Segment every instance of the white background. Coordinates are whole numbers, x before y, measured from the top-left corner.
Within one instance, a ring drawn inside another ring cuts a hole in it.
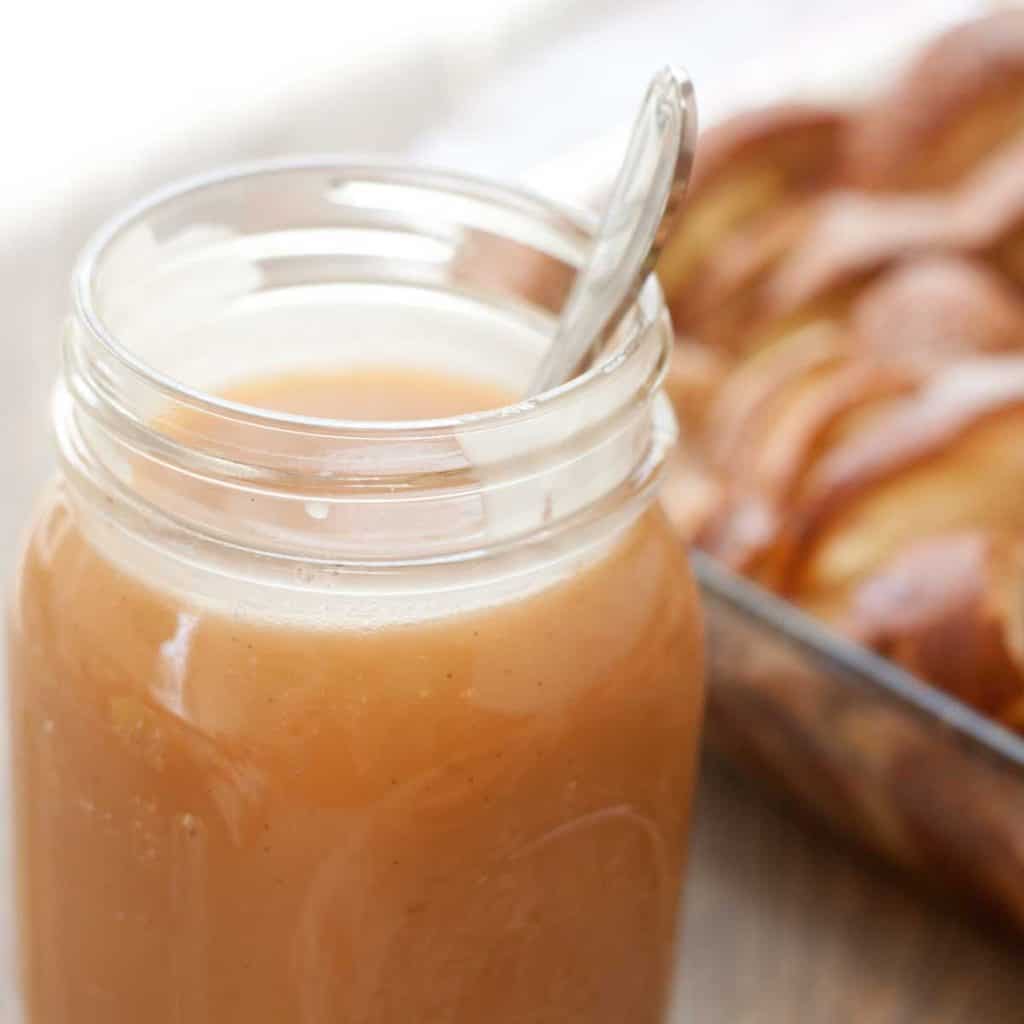
[[[297,148],[402,151],[428,136],[425,154],[501,174],[553,156],[624,119],[655,65],[681,61],[693,73],[705,108],[713,111],[743,83],[757,81],[758,68],[787,57],[839,74],[849,56],[873,45],[857,35],[867,22],[879,47],[926,19],[981,6],[966,0],[900,0],[899,4],[845,0],[627,0],[291,0],[287,3],[183,0],[162,4],[105,0],[12,2],[3,17],[0,56],[0,222],[23,223],[74,200],[105,176],[130,181],[130,175],[188,150],[215,156],[238,140],[261,152]],[[879,14],[885,18],[882,38],[877,37]]]

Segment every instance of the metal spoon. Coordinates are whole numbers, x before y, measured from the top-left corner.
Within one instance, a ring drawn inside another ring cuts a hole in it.
[[[581,267],[561,313],[556,333],[529,384],[528,397],[562,384],[587,368],[597,356],[642,288],[680,212],[693,161],[697,132],[697,117],[693,86],[684,71],[667,67],[656,73],[644,97],[624,158],[607,203],[587,263]]]

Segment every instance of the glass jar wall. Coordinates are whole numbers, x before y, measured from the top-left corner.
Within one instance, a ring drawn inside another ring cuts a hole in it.
[[[587,222],[527,195],[450,175],[314,161],[239,169],[169,190],[130,212],[100,233],[81,260],[53,410],[62,470],[40,502],[14,591],[8,635],[20,1024],[295,1022],[498,1024],[516,1021],[654,1024],[661,1021],[671,969],[702,693],[699,616],[685,560],[654,499],[675,426],[660,390],[670,335],[657,284],[648,285],[596,368],[536,400],[517,402],[588,240]]]

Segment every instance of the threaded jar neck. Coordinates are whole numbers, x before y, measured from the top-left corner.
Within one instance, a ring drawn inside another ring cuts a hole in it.
[[[367,422],[303,417],[247,406],[217,396],[234,381],[282,373],[315,373],[330,365],[390,364],[485,376],[515,393],[522,388],[549,337],[572,276],[586,254],[592,226],[587,219],[520,192],[454,175],[320,159],[237,168],[181,184],[146,200],[99,231],[79,262],[54,412],[64,470],[76,490],[106,504],[128,529],[155,531],[170,542],[370,571],[496,557],[633,514],[648,498],[676,429],[660,391],[671,336],[659,288],[649,281],[598,365],[567,384],[530,400],[483,412],[435,420]]]

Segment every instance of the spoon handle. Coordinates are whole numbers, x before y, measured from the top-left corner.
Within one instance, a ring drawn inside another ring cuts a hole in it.
[[[556,333],[533,375],[526,395],[531,396],[560,385],[587,368],[598,356],[629,306],[635,301],[681,211],[696,147],[697,121],[693,86],[684,71],[666,67],[653,78],[642,103],[622,163],[611,191],[588,260],[579,271],[561,313]]]

